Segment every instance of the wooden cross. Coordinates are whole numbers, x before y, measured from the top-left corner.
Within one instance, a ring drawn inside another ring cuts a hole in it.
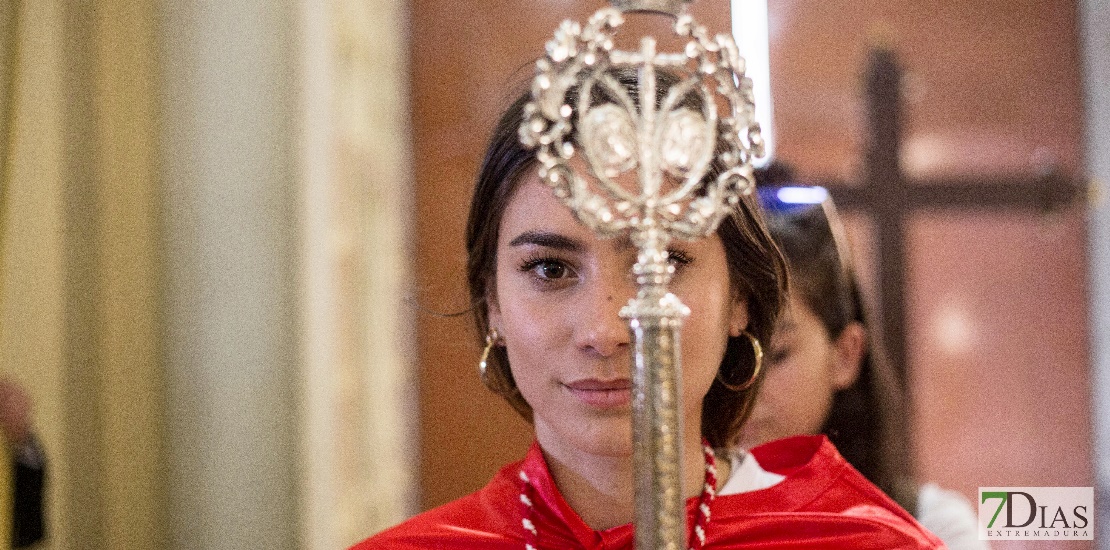
[[[953,210],[1020,209],[1050,211],[1085,198],[1086,189],[1078,180],[1062,176],[1054,166],[1033,177],[1019,177],[978,180],[943,179],[910,181],[902,172],[899,161],[902,142],[902,122],[903,108],[901,83],[904,70],[891,49],[878,49],[871,53],[866,79],[868,138],[865,156],[866,170],[864,186],[836,184],[826,185],[841,211],[870,211],[875,222],[878,299],[876,305],[886,350],[905,386],[908,363],[906,325],[906,222],[913,211],[944,209]]]

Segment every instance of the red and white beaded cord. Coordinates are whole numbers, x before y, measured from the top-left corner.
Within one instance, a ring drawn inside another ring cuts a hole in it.
[[[522,489],[519,497],[523,507],[522,525],[525,531],[525,550],[538,550],[538,531],[533,521],[534,515],[534,507],[531,499],[533,491],[531,482],[527,475],[522,469],[519,473],[520,480],[522,481]]]
[[[705,472],[703,488],[696,511],[690,550],[699,550],[705,546],[707,537],[706,529],[710,520],[710,506],[716,495],[717,477],[716,460],[712,449],[704,439],[702,443],[705,462]],[[525,550],[539,550],[539,544],[538,530],[534,520],[533,487],[529,478],[522,469],[519,474],[522,485],[520,500],[523,507],[522,526],[525,532]]]

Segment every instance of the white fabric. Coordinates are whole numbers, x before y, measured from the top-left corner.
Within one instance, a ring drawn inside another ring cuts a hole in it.
[[[765,470],[760,466],[752,454],[741,451],[731,456],[731,472],[728,479],[718,492],[719,496],[744,493],[771,487],[782,481],[786,477]]]
[[[949,550],[990,550],[989,542],[978,540],[976,511],[961,493],[943,489],[934,483],[926,483],[919,488],[917,507],[917,519],[920,524],[941,539],[947,546]],[[752,454],[743,451],[739,451],[730,458],[732,470],[728,479],[718,492],[720,496],[750,492],[771,487],[782,481],[785,477],[763,469]]]
[[[941,488],[933,483],[927,483],[919,488],[917,507],[917,519],[920,524],[940,538],[952,550],[989,550],[990,546],[987,541],[978,540],[976,511],[962,494]]]

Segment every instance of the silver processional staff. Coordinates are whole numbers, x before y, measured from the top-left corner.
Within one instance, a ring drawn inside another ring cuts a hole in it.
[[[601,8],[584,25],[564,20],[546,46],[546,55],[537,61],[531,96],[519,134],[523,144],[537,149],[541,177],[585,225],[604,237],[627,233],[639,250],[634,270],[639,291],[619,313],[629,321],[633,342],[632,395],[635,490],[635,539],[637,550],[681,550],[686,547],[686,519],[681,487],[681,402],[680,327],[690,310],[666,288],[675,270],[668,261],[668,243],[673,239],[698,239],[712,234],[740,197],[754,189],[752,159],[763,155],[763,142],[754,115],[753,87],[733,37],[726,34],[711,35],[686,12],[687,0],[610,0],[613,7]],[[638,52],[616,49],[613,37],[629,11],[662,13],[674,17],[674,34],[687,40],[683,52],[658,52],[655,38],[642,36]],[[636,71],[638,102],[613,75],[616,70]],[[576,171],[570,162],[579,156],[592,179]]]

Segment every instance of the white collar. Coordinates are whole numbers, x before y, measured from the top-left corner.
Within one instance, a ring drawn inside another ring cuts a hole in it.
[[[786,476],[766,471],[762,468],[752,454],[739,449],[731,457],[731,472],[729,478],[716,495],[721,496],[744,493],[772,487],[782,481]]]

